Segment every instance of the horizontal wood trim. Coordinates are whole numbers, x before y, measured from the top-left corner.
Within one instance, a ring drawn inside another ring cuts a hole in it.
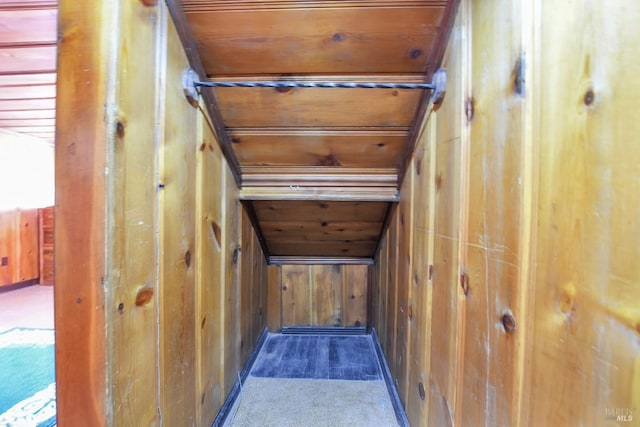
[[[0,111],[0,120],[26,120],[33,119],[31,120],[42,119],[55,119],[55,109],[45,109],[43,110],[24,110],[4,111]]]
[[[24,43],[55,43],[57,32],[57,11],[55,8],[41,9],[13,9],[7,10],[0,3],[0,45],[16,45]]]
[[[27,47],[0,47],[0,73],[17,73],[54,72],[56,69],[56,44],[54,41],[52,44],[38,45]]]
[[[374,259],[369,257],[313,257],[291,256],[271,256],[269,259],[269,265],[374,265]]]
[[[240,192],[240,200],[269,201],[346,201],[369,202],[395,202],[399,201],[399,193],[397,189],[389,187],[368,187],[364,188],[348,187],[306,187],[302,188],[292,187],[244,187]]]
[[[326,186],[331,187],[397,187],[397,175],[395,169],[351,168],[313,167],[242,167],[243,184],[248,187],[303,186],[322,187]]]

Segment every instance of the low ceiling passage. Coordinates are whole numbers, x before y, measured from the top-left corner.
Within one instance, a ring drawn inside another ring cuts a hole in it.
[[[409,89],[307,88],[200,88],[204,97],[214,101],[207,104],[223,150],[241,188],[241,198],[250,213],[268,256],[280,256],[373,258],[390,205],[398,200],[398,184],[415,139],[415,131],[430,91]],[[205,81],[266,81],[277,80],[400,83],[428,83],[439,62],[455,1],[417,0],[346,0],[310,1],[288,0],[257,1],[166,0],[185,43],[193,66]],[[55,134],[55,101],[57,0],[0,0],[0,133],[28,135],[53,143]]]
[[[412,143],[412,132],[427,94],[422,90],[402,89],[314,88],[201,88],[213,92],[226,137],[227,157],[237,166],[242,184],[241,196],[251,212],[270,256],[352,257],[369,258],[374,256],[390,204],[398,200],[398,178]],[[425,83],[436,66],[439,40],[443,38],[448,1],[413,1],[292,1],[220,1],[182,0],[182,11],[192,34],[205,77],[210,81],[270,81],[277,80],[359,82]]]

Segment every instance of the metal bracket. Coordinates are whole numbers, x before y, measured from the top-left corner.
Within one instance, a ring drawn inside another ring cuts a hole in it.
[[[199,76],[195,70],[191,68],[186,68],[183,73],[182,81],[184,94],[191,105],[197,106],[199,94],[197,88],[196,82],[199,80]]]
[[[446,91],[447,78],[446,71],[443,67],[434,72],[432,79],[432,83],[435,87],[431,99],[434,105],[440,104],[444,98]]]

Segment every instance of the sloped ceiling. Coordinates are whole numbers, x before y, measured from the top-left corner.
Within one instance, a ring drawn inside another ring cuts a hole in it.
[[[265,251],[272,257],[373,258],[389,209],[398,199],[398,188],[416,137],[416,129],[425,110],[430,91],[409,89],[309,88],[200,88],[220,143],[241,189],[241,198],[258,231]],[[166,0],[192,63],[202,81],[268,81],[277,80],[409,83],[428,83],[441,58],[457,1],[427,0],[232,1]],[[35,0],[0,0],[0,132],[31,135],[53,143],[55,131],[56,19],[57,1]]]

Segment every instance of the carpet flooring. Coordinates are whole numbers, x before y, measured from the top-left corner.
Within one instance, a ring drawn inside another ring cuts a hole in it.
[[[11,426],[38,427],[55,425],[56,416],[54,358],[54,331],[49,329],[39,329],[15,328],[0,334],[0,401],[0,427]]]
[[[383,379],[371,336],[319,336],[270,334],[257,357],[248,377],[242,386],[240,394],[224,426],[243,427],[257,426],[314,427],[346,427],[395,426],[399,425],[387,387]]]

